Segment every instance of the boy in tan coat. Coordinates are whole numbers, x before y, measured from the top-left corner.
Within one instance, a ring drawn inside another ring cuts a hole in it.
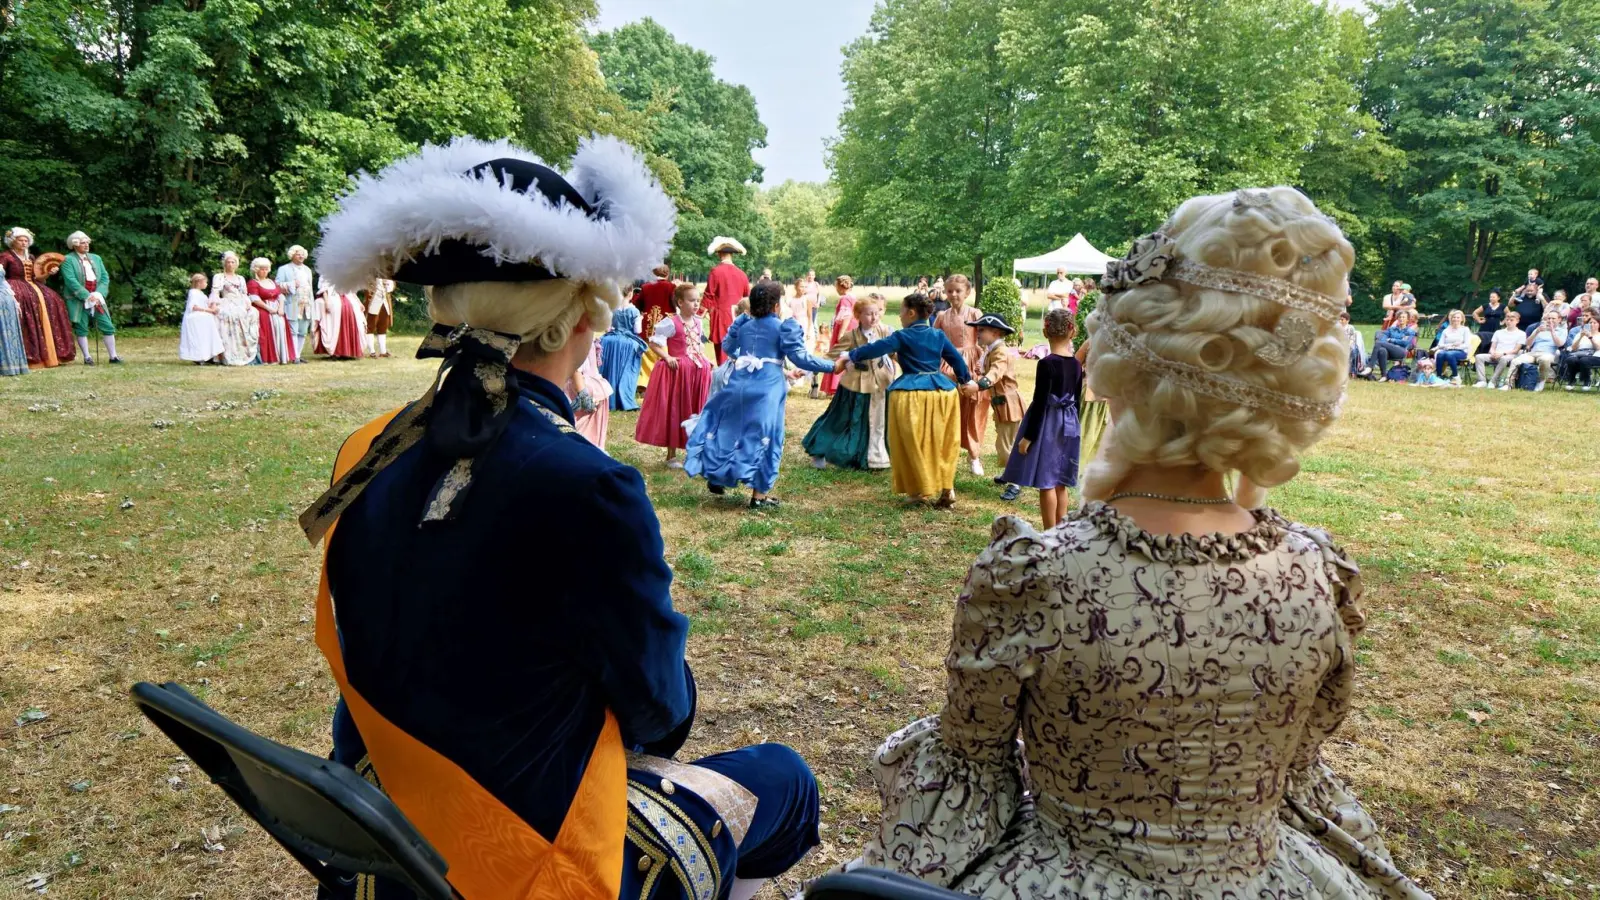
[[[1014,373],[1015,358],[1004,342],[1015,330],[998,316],[987,314],[969,324],[976,329],[977,363],[974,369],[978,390],[989,392],[995,429],[995,447],[1000,471],[1004,471],[1025,413]],[[1007,483],[1001,499],[1014,502],[1020,494],[1020,487]],[[995,482],[1004,484],[1003,480],[997,477]]]

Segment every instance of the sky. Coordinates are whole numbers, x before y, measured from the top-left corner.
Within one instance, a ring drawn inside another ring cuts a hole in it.
[[[769,132],[767,147],[756,152],[756,160],[765,167],[764,184],[773,187],[787,180],[824,182],[828,176],[824,155],[824,140],[835,135],[845,96],[841,76],[842,48],[866,32],[876,0],[609,0],[600,0],[599,29],[608,30],[649,16],[666,28],[679,40],[714,56],[714,71],[721,80],[750,87]],[[1330,0],[1336,6],[1356,8],[1365,0]]]
[[[604,31],[650,16],[681,41],[714,56],[714,71],[721,80],[747,86],[755,97],[761,119],[768,129],[768,146],[756,152],[756,161],[765,167],[764,184],[774,187],[786,180],[826,181],[823,140],[834,136],[846,96],[840,75],[843,47],[865,33],[875,4],[874,0],[804,0],[800,2],[754,0],[600,0],[599,28]]]

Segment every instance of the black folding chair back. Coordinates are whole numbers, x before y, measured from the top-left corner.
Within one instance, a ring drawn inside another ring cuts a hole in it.
[[[247,814],[260,825],[324,886],[342,895],[350,889],[338,881],[352,873],[368,873],[408,885],[421,900],[457,900],[446,878],[447,864],[387,796],[348,767],[269,741],[228,720],[174,683],[161,686],[141,682],[132,688],[133,699],[145,716],[157,726]]]
[[[908,876],[872,868],[860,868],[844,873],[836,873],[819,878],[808,887],[804,894],[805,900],[950,900],[967,896],[934,886]]]

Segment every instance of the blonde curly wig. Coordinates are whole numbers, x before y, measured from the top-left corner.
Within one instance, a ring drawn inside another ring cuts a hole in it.
[[[1265,488],[1283,485],[1300,472],[1298,454],[1313,444],[1332,421],[1308,420],[1202,394],[1166,380],[1114,350],[1103,326],[1105,316],[1120,324],[1148,349],[1166,360],[1185,363],[1250,384],[1324,403],[1341,397],[1347,377],[1348,347],[1337,323],[1314,318],[1316,333],[1305,355],[1282,367],[1271,365],[1256,352],[1274,341],[1274,329],[1287,307],[1260,297],[1165,280],[1106,295],[1087,320],[1089,386],[1098,397],[1112,399],[1114,415],[1096,457],[1086,470],[1082,492],[1086,500],[1109,498],[1135,465],[1196,466],[1242,475],[1237,499],[1243,506],[1261,505]],[[1326,295],[1344,298],[1354,253],[1339,228],[1304,195],[1291,187],[1251,191],[1251,203],[1235,203],[1236,194],[1194,197],[1181,205],[1162,230],[1176,242],[1177,258],[1217,268],[1275,277]]]
[[[612,312],[623,301],[620,291],[614,288],[607,290],[593,284],[563,279],[531,282],[480,282],[440,286],[427,288],[431,318],[439,324],[454,326],[466,323],[474,327],[522,336],[523,351],[534,356],[544,356],[559,350],[567,344],[580,319],[587,313],[591,330],[597,335],[609,330]]]

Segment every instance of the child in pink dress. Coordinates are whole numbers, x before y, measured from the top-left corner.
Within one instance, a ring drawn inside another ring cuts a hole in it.
[[[712,368],[704,353],[704,334],[700,316],[701,293],[694,284],[682,284],[674,291],[676,314],[661,320],[652,334],[651,343],[662,358],[652,372],[637,424],[635,437],[639,443],[666,448],[666,462],[669,467],[681,468],[683,464],[675,458],[678,451],[688,445],[683,423],[700,413],[705,404],[710,387]]]
[[[596,340],[584,362],[565,385],[565,392],[573,407],[575,430],[602,451],[606,448],[610,403],[613,388],[600,372],[599,363],[601,344]]]

